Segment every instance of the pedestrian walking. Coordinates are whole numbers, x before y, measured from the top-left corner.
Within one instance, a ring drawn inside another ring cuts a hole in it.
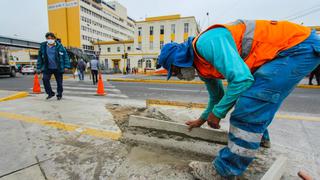
[[[316,80],[318,86],[320,86],[320,65],[319,65],[310,73],[309,78],[309,85],[313,85],[312,81],[314,76]]]
[[[127,74],[130,74],[130,68],[127,64],[126,69]]]
[[[98,73],[100,69],[100,64],[95,55],[94,55],[92,60],[90,62],[91,75],[92,74],[93,85],[97,84],[98,80]]]
[[[219,176],[228,179],[235,179],[243,173],[251,163],[260,147],[270,147],[270,137],[267,129],[283,101],[300,81],[316,67],[320,64],[320,36],[309,28],[300,25],[285,21],[253,20],[239,20],[233,23],[213,25],[195,37],[189,37],[187,41],[181,44],[173,43],[167,44],[162,48],[158,63],[168,70],[168,79],[175,73],[179,79],[190,80],[195,79],[195,70],[206,86],[209,94],[208,106],[199,119],[186,122],[190,129],[201,126],[206,122],[211,127],[216,129],[220,128],[220,120],[224,118],[233,105],[235,110],[231,113],[228,140],[228,146],[220,150],[213,163],[198,162],[194,161],[189,164],[195,177],[199,179],[213,179],[213,176]],[[221,79],[225,79],[229,82],[226,91],[224,91]]]
[[[43,82],[47,95],[48,95],[46,99],[49,99],[55,96],[55,92],[52,91],[52,88],[50,82],[51,76],[54,75],[56,80],[57,86],[57,99],[61,101],[63,90],[63,74],[66,69],[67,68],[71,68],[70,66],[70,62],[69,57],[66,50],[60,42],[56,41],[56,38],[54,34],[50,32],[49,32],[45,34],[46,42],[41,43],[37,61],[37,73],[43,73]]]
[[[89,79],[91,80],[92,79],[91,76],[92,76],[90,66],[90,62],[89,60],[86,64],[86,73],[90,74],[89,75]]]
[[[84,79],[84,75],[86,68],[86,64],[84,60],[82,59],[81,58],[78,62],[77,67],[79,79],[81,81],[85,80]]]

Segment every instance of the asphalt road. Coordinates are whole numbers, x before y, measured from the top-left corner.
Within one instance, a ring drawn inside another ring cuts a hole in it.
[[[118,90],[120,90],[122,95],[125,95],[132,99],[144,100],[148,98],[170,100],[184,101],[201,102],[206,103],[208,98],[207,92],[204,85],[176,84],[150,84],[138,83],[116,82],[111,82],[111,85]],[[284,102],[280,109],[282,111],[292,113],[303,113],[312,114],[318,116],[320,115],[320,89],[306,89],[296,88],[287,98]],[[19,75],[15,78],[11,78],[0,76],[0,89],[3,90],[29,91],[33,84],[33,75],[27,75],[23,76]],[[83,88],[83,83],[86,83],[86,85],[90,85],[91,83],[88,79],[88,81],[80,83],[77,81],[72,81],[72,91],[76,91],[77,86],[79,87],[79,91],[87,91]],[[79,96],[83,96],[85,94],[79,93]],[[66,80],[64,84],[71,83],[67,81]],[[94,98],[98,98],[100,97],[92,96]],[[106,88],[107,94],[108,92],[108,88]]]

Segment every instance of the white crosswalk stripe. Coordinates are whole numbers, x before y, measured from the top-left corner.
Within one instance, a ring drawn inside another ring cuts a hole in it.
[[[90,84],[92,83],[86,82],[68,81],[64,81],[63,84],[63,96],[79,96],[92,97],[96,97],[97,86]],[[101,97],[125,98],[128,98],[128,96],[124,94],[122,94],[120,90],[115,88],[116,87],[107,82],[104,82],[104,89],[106,93],[106,95]],[[51,86],[53,91],[56,92],[56,90],[57,86],[55,81],[51,81]],[[41,88],[42,92],[45,92],[44,87],[41,83]],[[32,92],[32,87],[31,90]]]
[[[85,90],[92,91],[96,91],[97,88],[95,87],[90,88],[88,87],[70,87],[65,85],[64,84],[63,89],[79,90]],[[117,89],[113,89],[106,87],[105,86],[105,90],[112,92],[121,93],[121,91]],[[51,84],[52,88],[57,88],[57,87],[56,85],[52,85]],[[41,88],[44,88],[43,84],[42,86],[41,84]]]

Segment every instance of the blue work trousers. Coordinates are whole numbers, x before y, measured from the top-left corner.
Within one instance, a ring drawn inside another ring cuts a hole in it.
[[[275,59],[261,66],[254,74],[255,81],[251,87],[243,93],[236,102],[235,108],[230,117],[230,128],[228,138],[228,146],[220,150],[219,154],[213,162],[214,166],[220,175],[225,176],[237,176],[242,174],[253,160],[258,149],[262,138],[269,139],[267,128],[272,121],[283,100],[289,95],[301,80],[320,64],[320,37],[313,31],[307,39],[301,43],[287,50],[280,52]]]

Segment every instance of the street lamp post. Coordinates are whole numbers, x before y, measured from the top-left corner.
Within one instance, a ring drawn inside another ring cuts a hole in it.
[[[127,57],[125,44],[126,43],[122,42],[124,50],[123,53],[122,58],[123,56],[124,61],[123,66],[124,64],[123,69],[123,74],[126,74],[126,63]],[[119,39],[115,38],[113,38],[114,41],[121,42]]]
[[[143,55],[142,56],[141,54],[142,60],[141,58],[142,62],[141,63],[143,69],[144,58]],[[142,54],[144,53],[143,52],[142,48],[137,48],[135,49],[142,52]],[[146,65],[145,64],[145,66],[146,66]]]
[[[100,40],[98,37],[97,41],[98,45],[98,49],[97,56],[98,61],[100,61],[101,48],[100,44]]]

